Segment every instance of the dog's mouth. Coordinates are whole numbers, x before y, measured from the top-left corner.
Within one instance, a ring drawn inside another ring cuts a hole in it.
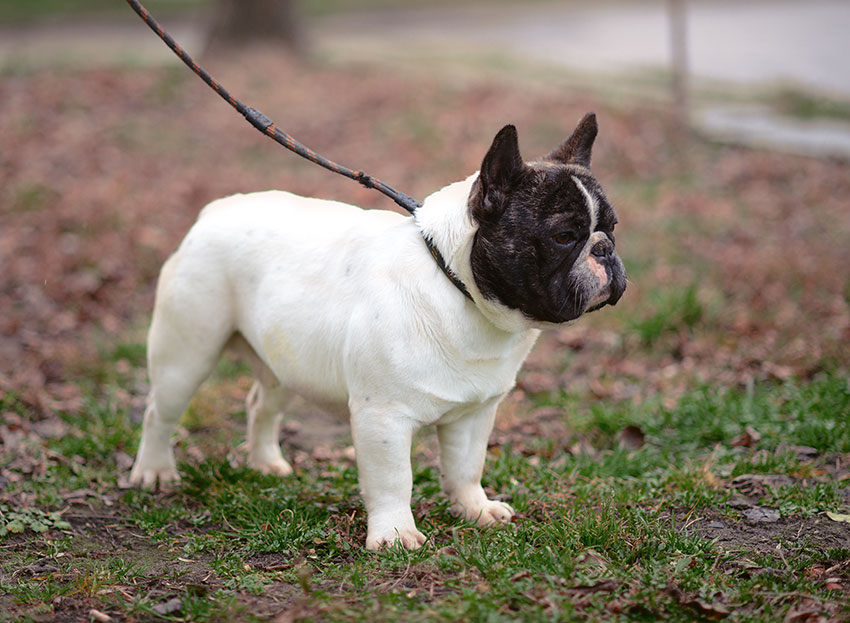
[[[585,310],[585,314],[596,311],[608,305],[615,306],[622,296],[622,292],[609,293],[607,287],[595,300],[591,302],[587,309]]]
[[[604,272],[604,277],[600,276],[599,280],[602,286],[601,290],[588,305],[584,313],[590,313],[608,305],[615,306],[625,292],[626,284],[625,276],[610,265],[600,266]]]
[[[599,310],[609,304],[616,305],[616,301],[610,304],[611,297],[607,287],[594,299],[590,303],[583,313],[587,314]]]

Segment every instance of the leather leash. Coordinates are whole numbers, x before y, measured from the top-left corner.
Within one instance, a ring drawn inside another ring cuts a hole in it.
[[[198,76],[223,99],[241,114],[252,126],[284,147],[304,158],[324,168],[349,178],[368,188],[377,190],[388,197],[413,216],[421,204],[417,200],[395,189],[378,179],[368,175],[362,171],[349,169],[318,154],[278,128],[275,123],[260,111],[244,104],[234,97],[188,55],[151,15],[145,7],[137,0],[127,0],[128,4],[171,50]],[[450,269],[439,251],[428,237],[423,234],[424,241],[430,253],[441,270],[469,301],[473,300],[466,287]]]

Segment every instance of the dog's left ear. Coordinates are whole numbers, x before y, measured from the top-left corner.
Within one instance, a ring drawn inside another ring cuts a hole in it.
[[[546,156],[545,160],[566,164],[577,164],[589,168],[591,160],[591,150],[598,131],[595,113],[589,113],[584,116],[568,139]]]
[[[479,196],[473,207],[473,215],[480,220],[498,218],[504,206],[504,199],[526,166],[519,151],[517,129],[512,125],[506,125],[495,137],[482,163],[478,180],[478,188]]]

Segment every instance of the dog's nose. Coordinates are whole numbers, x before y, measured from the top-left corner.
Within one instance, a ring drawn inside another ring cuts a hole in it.
[[[594,244],[591,249],[591,254],[596,257],[604,259],[613,254],[614,246],[608,238],[603,238]]]

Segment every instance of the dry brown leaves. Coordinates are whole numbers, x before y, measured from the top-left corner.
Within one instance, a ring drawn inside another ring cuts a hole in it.
[[[492,135],[505,122],[517,123],[527,157],[546,152],[590,108],[599,112],[602,126],[593,165],[618,207],[623,253],[654,264],[621,302],[639,317],[652,288],[698,282],[701,296],[721,302],[713,325],[704,331],[674,336],[649,357],[622,332],[595,320],[549,334],[535,352],[520,383],[528,392],[578,390],[600,398],[639,398],[651,391],[674,395],[696,379],[731,384],[750,378],[782,378],[813,373],[825,360],[847,365],[850,330],[848,295],[850,177],[846,164],[739,150],[695,147],[691,175],[683,184],[675,155],[666,141],[663,114],[650,109],[612,110],[579,94],[481,83],[447,84],[427,75],[386,75],[386,70],[322,67],[259,52],[250,57],[216,60],[212,69],[219,79],[313,148],[345,164],[360,168],[419,198],[475,170]],[[4,138],[0,171],[0,392],[13,392],[40,413],[80,408],[80,393],[75,381],[116,337],[147,322],[157,270],[207,200],[234,192],[279,188],[383,208],[392,207],[379,195],[297,159],[257,134],[183,68],[109,71],[50,71],[6,76],[0,85],[0,133]],[[692,266],[645,249],[667,248],[672,238],[696,260]],[[656,197],[640,202],[618,185],[657,183]],[[701,227],[672,233],[668,224],[685,216]]]

